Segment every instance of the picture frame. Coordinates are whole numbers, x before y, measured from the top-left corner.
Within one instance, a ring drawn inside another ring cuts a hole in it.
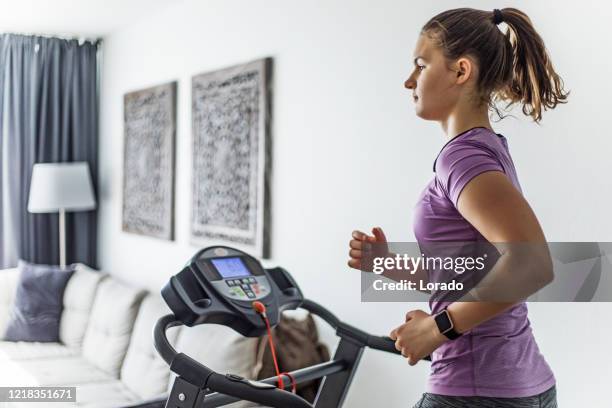
[[[176,81],[124,94],[124,153],[123,178],[122,231],[168,240],[174,240],[175,147],[176,129],[176,114],[177,82]]]
[[[272,58],[264,58],[259,60],[197,75],[192,78],[192,130],[193,134],[191,243],[195,245],[221,244],[225,243],[249,252],[255,256],[264,258],[269,256],[270,209],[271,139]]]

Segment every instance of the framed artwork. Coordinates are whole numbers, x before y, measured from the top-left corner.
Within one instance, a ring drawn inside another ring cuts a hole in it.
[[[271,138],[270,133],[272,60],[267,58],[248,63],[194,76],[192,80],[192,108],[193,160],[191,242],[195,245],[225,244],[241,248],[257,257],[269,257],[269,189]]]
[[[176,102],[177,82],[173,82],[124,94],[124,162],[123,187],[122,231],[169,240],[174,240],[174,167],[176,120]]]

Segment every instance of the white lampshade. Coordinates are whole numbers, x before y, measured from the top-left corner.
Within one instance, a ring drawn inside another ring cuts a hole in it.
[[[39,163],[34,165],[31,182],[28,206],[28,211],[32,213],[38,213],[57,212],[62,209],[66,211],[84,211],[94,209],[96,205],[89,168],[87,162],[72,162],[68,163]]]

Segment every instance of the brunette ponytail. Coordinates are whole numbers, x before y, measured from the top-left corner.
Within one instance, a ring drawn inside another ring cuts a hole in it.
[[[554,108],[559,104],[566,103],[569,92],[564,91],[562,78],[555,72],[542,39],[533,26],[528,16],[517,8],[508,8],[492,11],[486,11],[467,8],[460,8],[442,12],[426,23],[422,30],[440,46],[447,59],[456,59],[462,56],[469,55],[476,59],[480,72],[477,84],[479,95],[479,103],[485,103],[503,117],[496,105],[499,100],[507,102],[505,109],[517,103],[521,103],[523,113],[537,122],[541,121],[543,111]],[[504,33],[496,26],[502,22],[509,28]]]

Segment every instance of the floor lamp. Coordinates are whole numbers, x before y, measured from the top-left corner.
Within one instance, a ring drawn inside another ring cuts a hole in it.
[[[96,205],[89,168],[87,162],[71,162],[69,163],[40,163],[34,164],[29,195],[28,211],[32,213],[48,213],[59,212],[60,267],[66,268],[65,215],[66,211],[85,211],[94,209]]]

